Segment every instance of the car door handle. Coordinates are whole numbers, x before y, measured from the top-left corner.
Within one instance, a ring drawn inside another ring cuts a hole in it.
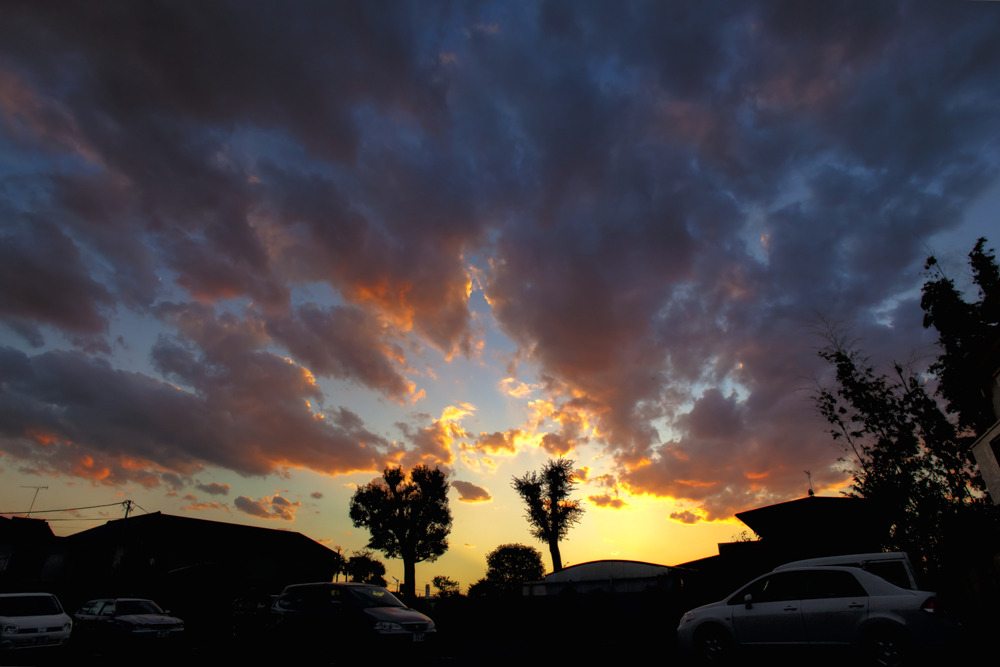
[[[853,602],[848,605],[849,608],[856,609],[864,608],[865,604]]]
[[[785,607],[784,606],[784,611],[797,611],[799,607],[790,605]]]

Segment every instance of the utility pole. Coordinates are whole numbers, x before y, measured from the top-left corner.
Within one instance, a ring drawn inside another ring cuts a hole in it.
[[[124,500],[123,504],[125,508],[125,514],[124,518],[127,519],[131,509],[132,504],[132,500]]]
[[[34,503],[37,497],[39,490],[46,489],[46,490],[50,487],[46,486],[23,486],[20,488],[34,488],[35,492],[27,513],[26,518],[30,518],[30,515],[33,508]]]

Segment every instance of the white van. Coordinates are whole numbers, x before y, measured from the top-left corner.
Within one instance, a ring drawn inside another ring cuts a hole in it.
[[[902,588],[913,590],[920,590],[916,574],[907,554],[903,552],[880,552],[877,553],[853,554],[805,559],[783,564],[773,569],[776,571],[791,568],[814,566],[838,566],[857,567],[872,573]]]

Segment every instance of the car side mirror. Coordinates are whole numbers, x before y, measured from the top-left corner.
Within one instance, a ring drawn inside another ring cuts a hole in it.
[[[752,607],[752,595],[748,593],[744,596],[744,600],[745,608],[747,609],[751,609]]]

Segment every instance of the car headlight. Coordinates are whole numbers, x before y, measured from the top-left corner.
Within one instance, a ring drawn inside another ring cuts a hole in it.
[[[394,622],[380,621],[375,624],[374,628],[376,632],[397,632],[402,631],[403,627],[399,624]]]
[[[19,627],[15,624],[7,624],[3,626],[3,632],[6,634],[17,634],[19,631]]]
[[[63,624],[63,630],[66,631],[71,631],[72,627],[72,623],[73,622],[69,621]]]

